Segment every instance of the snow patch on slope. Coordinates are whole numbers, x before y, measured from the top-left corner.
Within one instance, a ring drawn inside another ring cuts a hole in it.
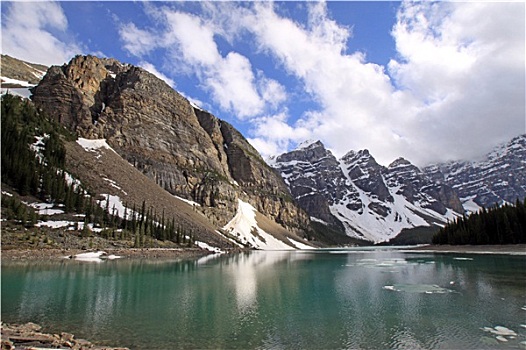
[[[389,209],[389,214],[385,217],[380,216],[372,212],[368,207],[369,204],[374,202],[362,190],[356,187],[363,204],[363,211],[355,211],[347,208],[348,200],[346,199],[336,204],[330,206],[331,213],[339,219],[345,226],[346,234],[350,236],[375,242],[376,243],[389,240],[397,235],[402,229],[420,226],[430,226],[424,219],[416,214],[416,212],[422,212],[423,209],[417,207],[408,201],[401,195],[393,194],[394,203],[384,202],[381,204]]]
[[[217,247],[210,246],[210,245],[204,242],[198,241],[196,241],[195,244],[202,249],[204,249],[214,253],[220,254],[224,253],[224,251]]]
[[[248,203],[238,199],[238,209],[236,214],[232,220],[222,228],[226,231],[237,237],[240,241],[253,247],[258,249],[269,250],[274,250],[293,249],[292,247],[277,239],[260,228],[259,227],[256,220],[256,209]]]
[[[77,143],[85,149],[86,151],[91,152],[102,148],[112,150],[110,151],[116,152],[107,144],[106,139],[92,139],[78,138]]]
[[[131,220],[134,213],[132,209],[126,207],[119,196],[112,195],[108,194],[100,194],[106,198],[98,201],[100,208],[109,208],[109,213],[113,215],[114,214],[120,217],[118,218]]]
[[[463,205],[463,208],[469,213],[475,213],[479,211],[479,210],[483,208],[477,204],[474,200],[476,197],[476,195],[465,198],[462,198],[460,199]]]
[[[2,84],[7,84],[18,85],[24,87],[34,87],[35,85],[36,84],[32,84],[27,81],[23,81],[6,77],[2,76],[0,78],[2,82]]]

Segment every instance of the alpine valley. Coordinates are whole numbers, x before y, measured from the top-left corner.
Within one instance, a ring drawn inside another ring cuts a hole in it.
[[[304,143],[295,150],[276,157],[267,163],[234,126],[195,105],[154,75],[141,68],[110,59],[91,56],[76,56],[67,64],[47,68],[2,55],[2,90],[30,87],[30,103],[41,113],[50,117],[76,136],[76,140],[63,140],[66,152],[64,177],[86,189],[101,207],[113,208],[113,214],[128,220],[134,206],[171,218],[190,232],[197,245],[212,250],[242,247],[260,249],[296,249],[332,245],[368,244],[388,241],[402,234],[414,233],[425,241],[430,241],[430,235],[449,220],[476,210],[526,197],[526,135],[522,135],[497,148],[482,160],[430,165],[421,169],[400,157],[387,167],[380,165],[367,150],[351,151],[338,160],[320,141]],[[27,205],[48,210],[47,222],[54,222],[51,212],[62,213],[57,203],[28,203]],[[39,158],[38,148],[50,135],[35,133],[29,144]],[[62,229],[78,227],[79,223],[69,218],[63,221]],[[12,188],[3,184],[3,194],[8,197],[16,194]],[[41,219],[38,225],[45,226],[47,221]]]

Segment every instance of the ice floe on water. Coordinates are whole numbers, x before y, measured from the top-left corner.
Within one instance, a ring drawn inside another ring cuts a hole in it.
[[[484,331],[488,332],[494,335],[496,340],[500,342],[508,342],[509,340],[513,340],[517,338],[517,333],[513,330],[503,326],[495,326],[494,328],[488,327],[484,327],[480,329]]]
[[[517,335],[515,331],[512,330],[502,326],[497,326],[492,329],[489,327],[485,327],[485,331],[486,330],[494,334],[502,336],[515,336]]]
[[[436,294],[443,294],[451,292],[455,292],[453,290],[441,287],[437,285],[423,284],[397,284],[393,285],[387,285],[382,288],[389,291],[402,292],[415,293]]]
[[[361,259],[357,259],[354,263],[347,264],[344,266],[351,267],[381,268],[388,269],[385,271],[394,272],[398,272],[392,269],[394,269],[407,266],[425,264],[433,264],[436,262],[432,260],[420,259],[392,258],[384,259],[365,258]]]

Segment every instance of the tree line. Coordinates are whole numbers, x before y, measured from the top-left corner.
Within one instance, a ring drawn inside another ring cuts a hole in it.
[[[515,205],[506,204],[487,209],[483,208],[477,212],[470,215],[459,217],[452,222],[450,222],[438,231],[433,237],[432,243],[435,244],[469,245],[502,244],[515,244],[526,243],[526,197],[523,202],[517,199]]]
[[[110,199],[106,198],[106,205],[104,209],[100,204],[79,182],[72,179],[65,169],[66,150],[63,142],[77,140],[75,135],[56,122],[38,112],[30,101],[10,94],[4,94],[1,101],[1,170],[2,182],[10,186],[21,196],[31,195],[46,203],[52,203],[60,206],[65,213],[76,213],[84,215],[84,222],[76,224],[84,237],[93,234],[89,224],[103,228],[100,235],[106,238],[125,239],[133,239],[135,248],[149,246],[153,239],[172,241],[180,245],[190,246],[194,244],[194,234],[177,224],[175,218],[167,219],[164,213],[158,214],[143,201],[140,210],[136,210],[136,204],[130,207],[126,203],[123,218],[119,216],[115,206],[110,207]],[[35,210],[14,197],[3,195],[2,206],[5,210],[8,219],[14,219],[28,227],[32,226],[39,220]]]

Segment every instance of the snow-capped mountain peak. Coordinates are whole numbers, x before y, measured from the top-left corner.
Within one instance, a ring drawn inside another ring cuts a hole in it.
[[[296,150],[307,149],[305,148],[314,147],[318,147],[322,144],[320,140],[305,140],[297,145]]]
[[[402,229],[443,223],[462,212],[461,204],[448,187],[434,182],[428,178],[415,166],[406,160],[401,158],[392,163],[389,168],[379,165],[368,150],[350,151],[338,161],[319,141],[314,146],[295,150],[277,157],[274,165],[286,180],[292,194],[299,203],[311,216],[352,237],[375,242],[385,241],[397,235]],[[456,206],[446,203],[450,196]]]
[[[405,158],[398,158],[387,167],[379,165],[368,150],[350,151],[338,160],[319,142],[311,143],[306,147],[280,155],[273,166],[281,173],[294,197],[310,216],[350,236],[375,242],[385,241],[399,234],[401,230],[422,226],[441,225],[461,214],[478,210],[482,206],[492,206],[496,203],[513,202],[517,199],[523,200],[526,196],[526,135],[522,135],[496,148],[481,161],[451,162],[433,165],[420,169]]]
[[[450,162],[428,166],[423,170],[427,175],[437,180],[448,184],[456,190],[467,211],[472,212],[481,207],[490,207],[497,204],[512,203],[517,199],[522,200],[526,197],[526,135],[522,134],[506,143],[496,147],[481,160],[476,161]]]

